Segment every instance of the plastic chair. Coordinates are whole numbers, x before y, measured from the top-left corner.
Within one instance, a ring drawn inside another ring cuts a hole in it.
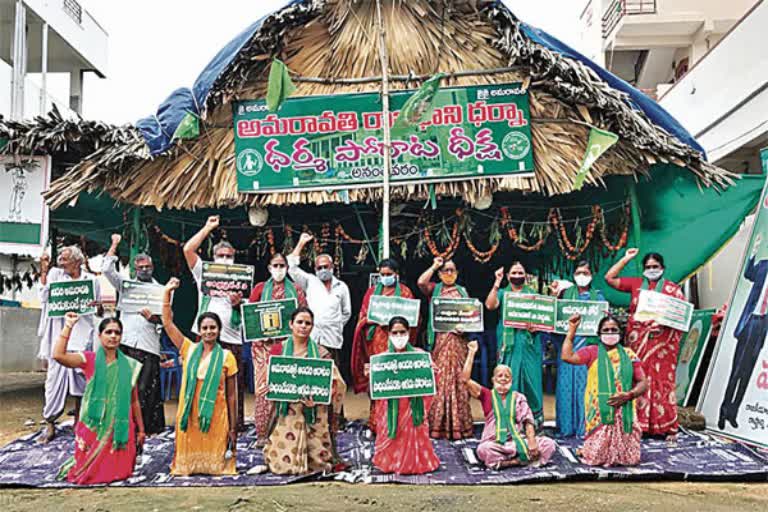
[[[471,333],[470,338],[478,340],[478,355],[473,364],[473,379],[487,387],[490,386],[490,374],[495,362],[495,357],[491,357],[495,352],[496,340],[495,331],[485,331],[481,333]]]
[[[160,375],[161,395],[164,401],[171,400],[172,390],[175,381],[177,388],[177,396],[180,391],[182,376],[182,367],[180,362],[178,353],[174,351],[162,351],[161,355],[166,356],[165,360],[174,360],[174,366],[166,368],[161,366],[160,371]]]

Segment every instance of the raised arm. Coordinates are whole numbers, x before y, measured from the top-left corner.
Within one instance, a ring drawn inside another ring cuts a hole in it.
[[[477,341],[472,341],[468,343],[468,353],[461,372],[460,377],[461,382],[465,384],[471,396],[475,398],[479,398],[482,389],[481,385],[471,379],[471,375],[474,359],[479,347]]]
[[[39,282],[40,280],[40,285],[45,286],[47,285],[48,281],[47,279],[50,268],[50,256],[44,252],[40,258],[40,275]]]
[[[102,268],[102,272],[109,282],[116,290],[119,294],[122,282],[122,279],[116,268],[117,256],[118,247],[122,239],[121,234],[111,234],[111,245],[103,261]]]
[[[209,216],[205,225],[191,238],[186,242],[183,248],[183,253],[189,269],[193,269],[197,263],[199,256],[197,255],[197,251],[202,244],[215,229],[219,227],[220,221],[219,215]]]
[[[619,275],[625,267],[638,253],[638,249],[634,248],[628,248],[625,255],[612,266],[605,275],[605,280],[608,285],[617,290],[620,288],[620,280]]]
[[[485,301],[485,305],[487,309],[491,310],[495,310],[499,307],[498,292],[500,288],[504,273],[504,267],[501,267],[495,271],[495,279],[494,284],[487,297]]]
[[[435,257],[431,266],[423,272],[417,280],[417,285],[422,292],[426,295],[430,295],[430,282],[434,272],[438,270],[444,263],[444,259],[440,257]]]
[[[561,360],[567,363],[575,365],[581,365],[582,363],[578,355],[573,350],[573,343],[578,327],[581,322],[581,316],[577,314],[570,317],[568,327],[568,331],[565,337],[561,351]]]
[[[78,368],[82,366],[84,362],[82,355],[79,353],[67,353],[68,342],[73,328],[79,318],[79,314],[72,312],[67,312],[65,316],[65,324],[58,338],[54,347],[52,356],[55,361],[68,368]]]
[[[289,268],[288,272],[290,276],[302,289],[307,290],[310,277],[310,274],[301,269],[300,264],[301,254],[304,248],[309,242],[313,240],[313,236],[308,233],[302,233],[297,243],[292,252],[288,255],[287,259]]]
[[[178,328],[173,321],[173,315],[171,305],[172,294],[174,290],[178,289],[180,282],[178,278],[171,278],[166,285],[164,291],[164,296],[162,308],[162,323],[168,337],[178,349],[181,349],[185,338],[183,334]]]

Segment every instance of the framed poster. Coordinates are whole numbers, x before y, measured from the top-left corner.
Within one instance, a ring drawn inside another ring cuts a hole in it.
[[[49,210],[42,195],[48,188],[51,174],[51,158],[47,156],[26,156],[0,155],[0,208],[0,253],[30,256],[36,258],[41,256],[48,242]]]

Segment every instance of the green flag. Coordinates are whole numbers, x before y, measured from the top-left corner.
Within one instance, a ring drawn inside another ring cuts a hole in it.
[[[8,139],[2,138],[0,138],[0,150],[1,150],[7,145],[8,141]]]
[[[288,96],[292,94],[296,88],[289,75],[288,69],[283,62],[278,59],[274,59],[271,65],[268,81],[266,100],[267,107],[270,112],[276,112]]]
[[[200,133],[198,116],[192,112],[188,111],[185,116],[179,124],[173,134],[173,139],[195,139],[199,137]]]
[[[438,73],[425,82],[404,104],[392,128],[391,132],[392,138],[400,137],[423,121],[431,115],[433,102],[444,74]]]
[[[599,158],[605,152],[618,141],[619,136],[611,132],[592,127],[590,131],[586,152],[580,168],[574,180],[573,190],[580,190],[582,187],[588,172],[592,166]]]

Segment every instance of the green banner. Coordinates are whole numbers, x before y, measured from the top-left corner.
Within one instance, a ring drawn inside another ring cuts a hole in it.
[[[214,297],[223,297],[228,298],[230,294],[239,292],[246,298],[249,296],[253,280],[254,271],[254,267],[247,265],[232,264],[232,265],[207,262],[203,262],[201,285],[201,291],[203,295]]]
[[[609,307],[609,303],[605,301],[589,301],[558,299],[556,302],[556,316],[555,333],[566,334],[568,331],[568,321],[571,316],[575,314],[581,314],[581,322],[576,333],[577,336],[596,336],[599,321],[608,313]]]
[[[247,341],[255,341],[290,336],[291,332],[289,324],[291,316],[297,307],[297,302],[295,298],[288,299],[245,303],[241,305],[241,315],[244,328],[244,336]]]
[[[296,402],[302,399],[311,397],[316,404],[330,404],[331,398],[333,371],[333,361],[329,359],[320,359],[271,355],[269,360],[268,377],[268,391],[266,396],[268,400]]]
[[[694,308],[692,304],[684,300],[679,299],[657,292],[649,290],[641,290],[639,295],[638,304],[633,318],[638,321],[655,321],[661,325],[685,332],[689,329]]]
[[[432,316],[431,320],[434,332],[454,332],[457,328],[465,332],[483,332],[484,328],[483,315],[483,305],[478,299],[472,298],[441,298],[437,297],[432,299]]]
[[[286,98],[278,113],[270,113],[265,101],[250,100],[233,102],[233,118],[238,192],[254,192],[303,189],[334,190],[381,184],[383,171],[383,132],[382,111],[379,92],[324,96]],[[392,167],[391,179],[395,182],[408,183],[453,180],[534,172],[528,92],[518,83],[512,83],[439,89],[435,95],[432,114],[415,129],[409,129],[391,141]],[[392,127],[399,111],[414,91],[391,92],[391,116],[388,121]]]
[[[503,326],[515,328],[532,329],[545,332],[551,332],[555,330],[556,310],[556,299],[552,297],[534,294],[520,294],[512,292],[505,292],[504,297],[502,311]]]
[[[164,299],[164,287],[158,284],[127,280],[123,280],[119,292],[119,296],[116,308],[124,314],[129,313],[137,313],[146,308],[153,314],[159,315],[162,314],[162,306]]]
[[[592,166],[599,158],[604,153],[619,140],[619,136],[609,131],[592,127],[590,131],[586,150],[582,164],[574,180],[573,188],[577,191],[581,189],[588,173]]]
[[[420,304],[420,300],[390,296],[372,295],[370,299],[367,317],[369,322],[381,325],[388,325],[390,319],[396,316],[402,316],[407,320],[410,326],[414,327],[418,325]]]
[[[676,372],[676,389],[677,405],[685,406],[690,392],[691,386],[695,381],[699,370],[701,356],[710,337],[712,326],[712,317],[715,312],[714,308],[709,310],[697,310],[693,312],[690,329],[681,339]]]
[[[395,398],[423,396],[430,396],[435,394],[435,380],[430,353],[420,351],[396,353],[384,353],[370,357],[370,378],[369,387],[372,400]]]
[[[49,294],[47,306],[47,314],[48,318],[63,317],[68,312],[72,311],[82,315],[94,314],[96,312],[94,284],[92,280],[89,279],[85,280],[79,280],[55,282],[49,285]]]

